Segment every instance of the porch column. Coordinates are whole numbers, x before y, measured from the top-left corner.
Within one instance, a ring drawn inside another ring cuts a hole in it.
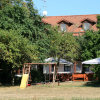
[[[25,74],[25,64],[23,64],[23,68],[22,71],[23,69],[23,74]]]
[[[51,65],[49,63],[49,81],[50,83],[50,79],[51,69]]]
[[[76,73],[76,62],[75,60],[74,67],[74,73]]]
[[[55,69],[56,65],[54,65],[54,69],[53,76],[53,83],[55,83]]]

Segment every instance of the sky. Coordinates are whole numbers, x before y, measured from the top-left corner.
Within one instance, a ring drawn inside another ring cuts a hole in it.
[[[37,10],[38,9],[40,15],[42,15],[43,10],[46,10],[48,12],[47,16],[57,16],[72,15],[78,15],[93,14],[100,14],[100,0],[45,0],[48,2],[44,3],[43,0],[33,0],[34,4],[34,6]],[[45,9],[43,6],[45,6],[46,5]]]

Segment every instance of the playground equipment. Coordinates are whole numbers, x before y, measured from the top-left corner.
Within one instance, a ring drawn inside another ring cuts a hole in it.
[[[45,82],[50,82],[50,79],[51,79],[51,75],[50,75],[51,74],[51,67],[54,66],[54,72],[53,72],[52,79],[54,83],[55,81],[58,81],[59,82],[59,80],[58,79],[56,79],[56,76],[55,76],[56,70],[55,70],[57,66],[57,63],[56,62],[53,62],[53,63],[50,62],[50,63],[24,63],[24,67],[23,67],[23,76],[22,76],[22,80],[21,81],[20,87],[22,89],[26,88],[27,86],[29,86],[28,82],[31,82],[31,75],[30,75],[30,71],[32,66],[33,67],[32,65],[48,65],[49,66],[49,73],[48,73],[49,74],[47,78],[45,74]],[[47,79],[48,78],[48,79]]]
[[[28,83],[30,72],[30,65],[24,65],[23,72],[22,81],[21,79],[20,89],[22,89],[26,88],[26,87]]]
[[[26,87],[28,83],[29,74],[23,74],[20,87],[22,89],[26,88]]]

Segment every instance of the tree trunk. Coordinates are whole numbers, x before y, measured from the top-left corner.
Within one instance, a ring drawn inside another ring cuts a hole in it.
[[[53,83],[55,83],[58,71],[59,64],[60,58],[58,58],[57,64],[54,65],[54,69],[53,78]]]

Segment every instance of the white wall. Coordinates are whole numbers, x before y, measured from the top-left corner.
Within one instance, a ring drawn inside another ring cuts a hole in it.
[[[73,73],[73,68],[74,70],[73,66],[69,66],[71,67],[71,71],[69,72],[65,72],[64,69],[64,64],[60,64],[60,66],[58,68],[58,72],[59,74],[64,73]],[[45,74],[49,74],[49,65],[44,65],[43,68],[43,73]],[[54,73],[52,71],[52,66],[50,69],[50,73]]]
[[[43,74],[49,74],[49,66],[48,65],[44,65],[43,68]]]

